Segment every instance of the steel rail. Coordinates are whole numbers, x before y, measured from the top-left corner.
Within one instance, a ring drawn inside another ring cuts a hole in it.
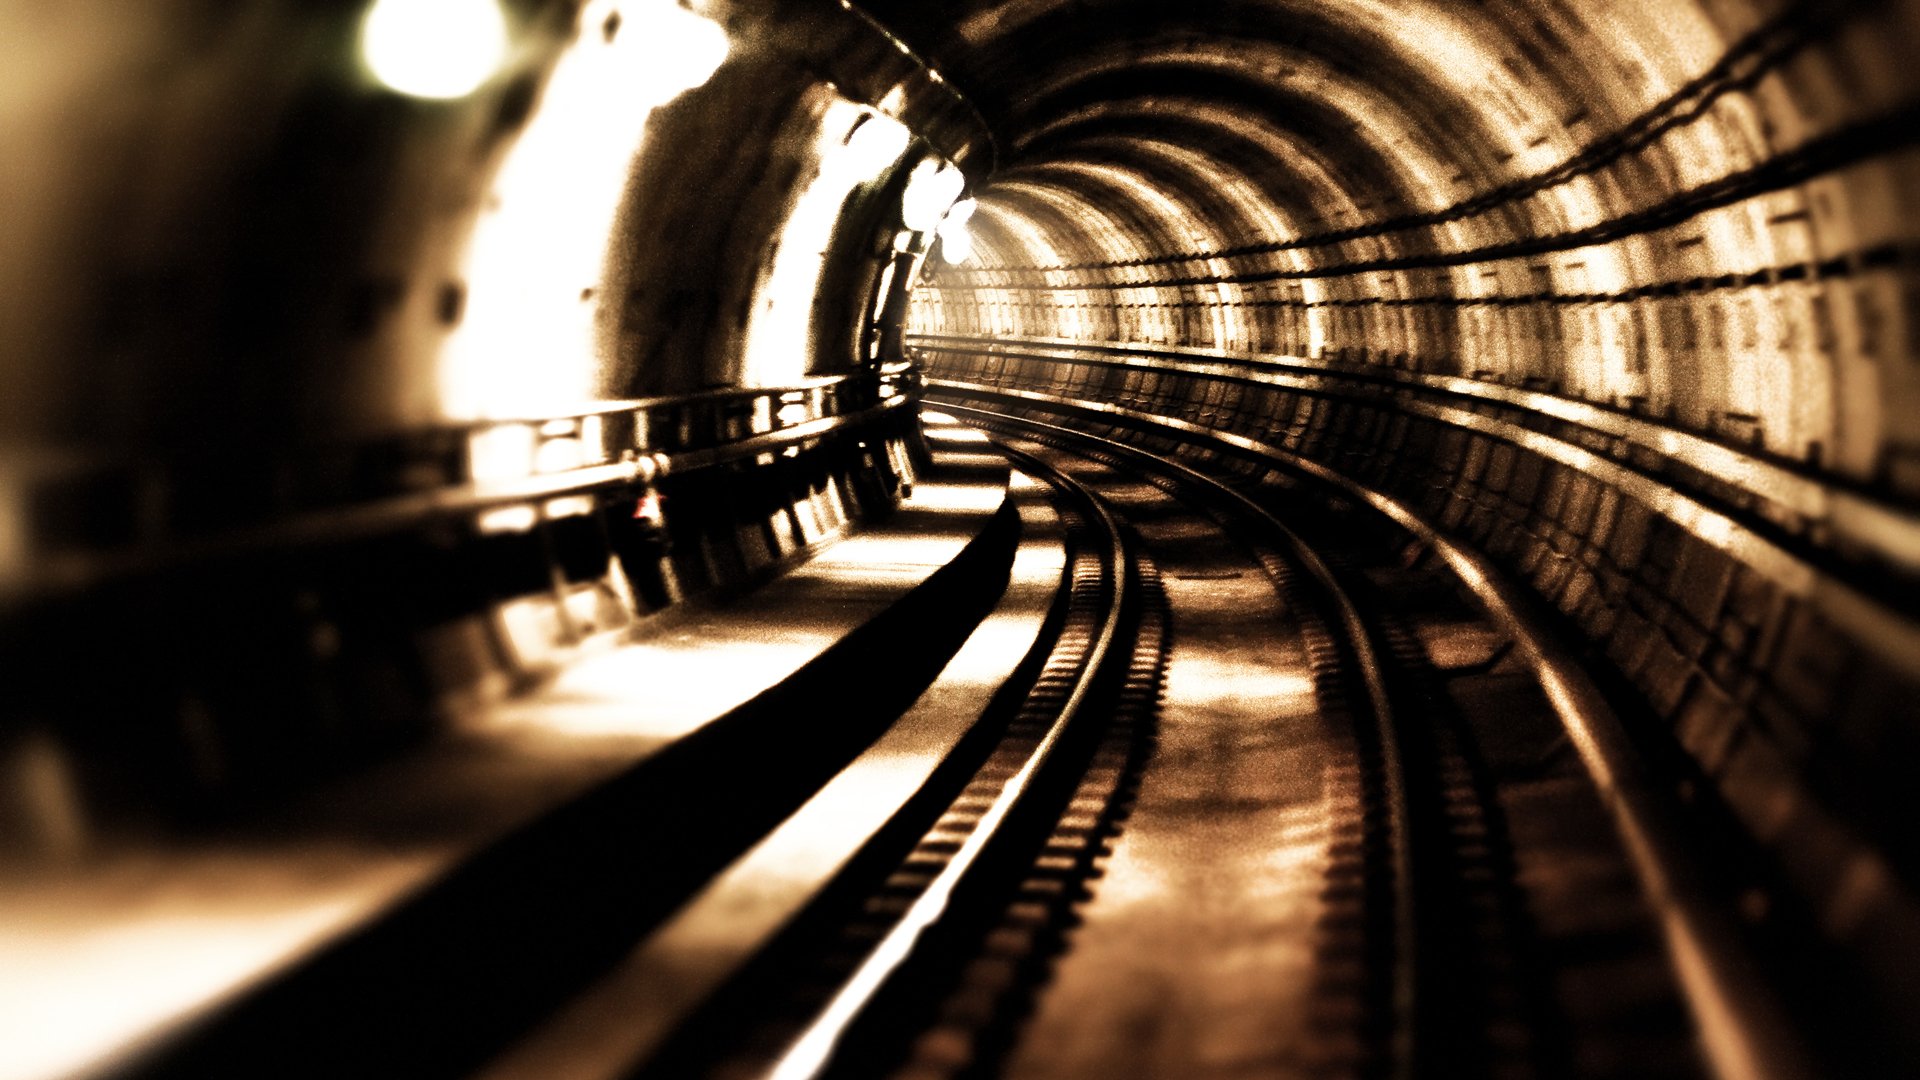
[[[1455,572],[1529,663],[1611,817],[1665,941],[1682,993],[1701,1031],[1703,1047],[1713,1073],[1722,1080],[1807,1080],[1820,1074],[1782,1004],[1765,983],[1732,918],[1699,873],[1676,808],[1647,773],[1620,718],[1572,653],[1528,614],[1534,605],[1483,556],[1452,541],[1404,504],[1316,462],[1276,446],[1172,418],[1153,417],[1151,427],[1238,456],[1280,465],[1369,506],[1426,544]],[[928,379],[928,388],[1001,397],[1019,405],[1069,404],[1062,399]],[[1073,402],[1074,411],[1124,422],[1134,411],[1090,402]],[[938,408],[956,407],[944,399]]]
[[[1040,431],[1059,439],[1094,445],[1119,456],[1172,475],[1227,502],[1280,539],[1293,560],[1305,569],[1331,600],[1364,685],[1380,749],[1393,868],[1396,884],[1393,918],[1395,963],[1391,997],[1395,1017],[1391,1058],[1395,1077],[1412,1077],[1417,1052],[1415,991],[1419,974],[1410,815],[1404,765],[1393,720],[1394,713],[1378,651],[1363,617],[1331,567],[1292,529],[1271,512],[1242,493],[1183,464],[1111,440],[1045,422],[942,401],[938,406],[993,426],[1015,425]]]
[[[1130,600],[1127,544],[1114,515],[1077,482],[1057,473],[1046,479],[1087,504],[1107,539],[1106,568],[1112,585],[1110,602],[1066,702],[1023,766],[1004,785],[967,838],[921,894],[787,1048],[766,1074],[771,1080],[810,1080],[826,1071],[838,1046],[889,979],[910,960],[921,937],[948,913],[954,893],[981,858],[1010,815],[1034,787],[1037,778],[1085,706],[1121,628],[1123,610]],[[1008,451],[1041,469],[1045,467],[1016,451]]]

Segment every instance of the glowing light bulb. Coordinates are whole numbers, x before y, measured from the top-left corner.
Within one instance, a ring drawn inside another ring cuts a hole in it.
[[[509,43],[506,20],[497,0],[378,0],[369,11],[362,26],[361,47],[365,65],[382,83],[401,93],[428,99],[455,99],[471,93],[495,74],[506,56]]]
[[[956,168],[936,158],[928,158],[914,168],[902,198],[902,219],[905,226],[916,233],[934,230],[966,186],[964,175]]]

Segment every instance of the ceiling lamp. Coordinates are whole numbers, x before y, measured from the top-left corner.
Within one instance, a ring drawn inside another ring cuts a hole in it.
[[[847,135],[844,154],[847,171],[864,179],[880,176],[891,168],[906,150],[911,140],[911,132],[903,125],[885,114],[869,113]]]
[[[955,166],[936,158],[929,158],[919,163],[910,175],[902,200],[902,220],[907,229],[917,232],[927,232],[936,229],[965,188],[965,177]]]
[[[497,0],[377,0],[363,20],[360,49],[366,66],[379,81],[395,91],[415,97],[444,100],[465,97],[490,79],[506,58],[509,42],[506,20]]]
[[[974,199],[965,199],[953,204],[938,227],[937,234],[943,259],[949,264],[958,265],[971,257],[973,250],[973,236],[967,225],[977,206]]]

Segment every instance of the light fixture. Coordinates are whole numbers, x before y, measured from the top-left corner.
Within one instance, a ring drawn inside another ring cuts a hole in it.
[[[506,57],[509,43],[506,19],[497,0],[376,0],[361,26],[361,52],[368,70],[385,85],[403,94],[428,99],[456,99],[470,94],[494,75]]]
[[[919,163],[911,173],[903,195],[901,212],[904,225],[914,232],[928,232],[936,228],[964,189],[965,177],[957,168],[938,158],[929,158]]]
[[[906,127],[891,117],[878,113],[871,113],[866,115],[848,135],[843,155],[849,172],[864,179],[878,176],[889,170],[906,150],[911,140],[911,133]]]
[[[937,230],[942,256],[949,265],[957,265],[969,259],[973,252],[973,236],[967,225],[978,205],[974,199],[963,199],[950,207]]]
[[[950,265],[957,265],[969,259],[973,252],[973,239],[970,231],[963,222],[950,221],[942,223],[937,233],[943,260]]]
[[[641,37],[646,75],[656,102],[663,103],[684,92],[703,85],[719,68],[731,52],[731,42],[724,28],[716,21],[680,7],[669,0],[645,0],[640,5],[626,4],[637,23],[625,32]]]

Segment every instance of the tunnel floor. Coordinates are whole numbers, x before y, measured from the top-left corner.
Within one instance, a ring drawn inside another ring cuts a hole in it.
[[[1219,482],[1297,523],[1333,567],[1311,581],[1295,556],[1200,486],[1103,452],[990,428],[1012,457],[1025,534],[1012,583],[959,658],[993,638],[994,674],[955,661],[909,715],[829,785],[871,784],[870,768],[897,775],[870,796],[825,790],[711,884],[615,971],[486,1070],[485,1076],[713,1076],[1304,1077],[1404,1075],[1694,1077],[1708,1072],[1684,998],[1618,835],[1551,710],[1504,638],[1424,552],[1319,509],[1291,483],[1216,467]],[[984,448],[949,425],[934,427],[936,444],[978,463]],[[1061,588],[1043,625],[1045,582],[1057,566]],[[1020,611],[1019,631],[985,631]],[[1337,600],[1364,626],[1340,626]]]
[[[1329,683],[1341,677],[1306,599],[1271,577],[1245,541],[1196,505],[1110,464],[1056,453],[1052,457],[1092,485],[1141,535],[1167,591],[1171,643],[1155,740],[1130,813],[1005,1064],[1006,1076],[1358,1076],[1398,1067],[1394,1054],[1449,1075],[1694,1076],[1702,1071],[1682,1006],[1623,854],[1544,704],[1483,621],[1432,572],[1366,537],[1323,527],[1317,539],[1389,605],[1408,678],[1432,682],[1396,713],[1407,772],[1439,774],[1405,780],[1415,834],[1409,904],[1415,924],[1411,1015],[1398,1017],[1376,992],[1406,958],[1382,962],[1377,929],[1381,874],[1365,865],[1379,797],[1365,744]]]
[[[1002,417],[979,432],[933,416],[934,463],[891,521],[824,546],[758,589],[718,604],[691,604],[487,714],[464,736],[303,801],[325,826],[380,850],[426,853],[371,891],[347,888],[391,859],[311,869],[313,829],[262,817],[249,827],[250,873],[310,882],[293,890],[333,920],[294,938],[260,936],[202,991],[163,995],[68,1049],[67,1065],[114,1044],[105,1066],[132,1076],[388,1074],[543,1078],[844,1075],[1062,1077],[1692,1077],[1708,1072],[1701,1039],[1629,855],[1567,735],[1510,641],[1421,544],[1381,532],[1281,475],[1210,459],[1179,463]],[[113,918],[24,892],[16,905],[100,934],[140,929],[117,878],[97,883]],[[234,874],[187,860],[158,867],[154,881]]]
[[[1197,517],[1146,483],[1108,475],[1098,488],[1142,534],[1167,592],[1172,642],[1155,746],[1130,815],[1032,1020],[1008,1063],[1007,1076],[1088,1077],[1121,1075],[1297,1076],[1315,1073],[1316,928],[1328,917],[1325,889],[1330,844],[1341,816],[1340,768],[1349,750],[1316,709],[1313,674],[1299,633],[1258,565],[1216,523]]]

